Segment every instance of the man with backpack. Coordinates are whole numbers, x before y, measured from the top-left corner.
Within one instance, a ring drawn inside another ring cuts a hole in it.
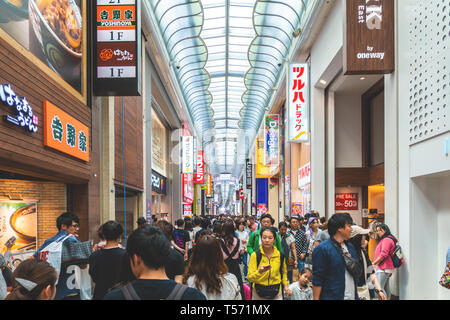
[[[252,253],[258,251],[261,245],[261,237],[260,235],[262,228],[268,227],[269,228],[273,228],[273,225],[275,221],[271,216],[270,214],[265,214],[260,217],[261,228],[257,230],[250,235],[247,247],[248,254],[251,256]],[[275,245],[279,252],[282,252],[282,248],[281,239],[278,232],[276,231],[276,236]],[[273,229],[276,230],[275,228]]]
[[[183,229],[185,222],[183,219],[178,219],[176,222],[176,227],[174,231],[174,236],[175,248],[179,251],[184,255],[184,261],[188,261],[188,246],[191,239],[189,233],[185,230]]]
[[[127,253],[130,258],[130,266],[133,274],[137,279],[123,287],[110,292],[105,296],[104,300],[206,300],[206,297],[198,290],[194,288],[190,288],[185,285],[179,284],[167,277],[164,265],[169,254],[170,244],[167,238],[160,228],[148,225],[142,228],[137,229],[129,236],[126,249]]]

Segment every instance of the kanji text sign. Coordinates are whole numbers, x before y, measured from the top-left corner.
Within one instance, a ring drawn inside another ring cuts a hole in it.
[[[346,30],[344,33],[344,74],[378,74],[391,73],[394,69],[394,0],[346,0]]]
[[[85,161],[89,162],[89,128],[60,109],[58,108],[48,101],[44,101],[44,145]]]
[[[307,63],[295,63],[289,65],[287,81],[287,102],[288,116],[288,140],[294,142],[304,142],[308,141],[309,123],[309,92],[310,88],[309,79],[309,71]]]

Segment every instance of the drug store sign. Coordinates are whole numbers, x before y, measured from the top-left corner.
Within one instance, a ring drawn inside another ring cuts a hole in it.
[[[44,145],[85,161],[89,162],[89,128],[60,109],[58,108],[48,101],[44,101]]]

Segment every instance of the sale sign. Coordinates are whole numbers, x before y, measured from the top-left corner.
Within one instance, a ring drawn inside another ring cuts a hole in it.
[[[195,183],[198,184],[204,184],[205,182],[205,169],[204,156],[204,152],[202,151],[197,151],[197,172],[195,175]]]
[[[335,196],[335,210],[358,210],[358,193],[336,193]]]
[[[307,164],[298,169],[298,187],[301,188],[305,187],[306,185],[311,183],[311,177],[310,173],[311,171],[310,166],[310,162],[307,163]]]
[[[194,195],[194,183],[193,174],[182,174],[183,197],[183,203],[187,204],[191,204],[193,203]]]

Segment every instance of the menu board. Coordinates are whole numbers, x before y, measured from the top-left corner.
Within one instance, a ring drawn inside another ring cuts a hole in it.
[[[95,8],[93,8],[96,32],[94,32],[94,48],[95,52],[94,57],[94,91],[97,96],[135,96],[140,95],[141,90],[140,71],[140,47],[141,43],[140,38],[140,1],[132,0],[97,0],[94,4]]]

